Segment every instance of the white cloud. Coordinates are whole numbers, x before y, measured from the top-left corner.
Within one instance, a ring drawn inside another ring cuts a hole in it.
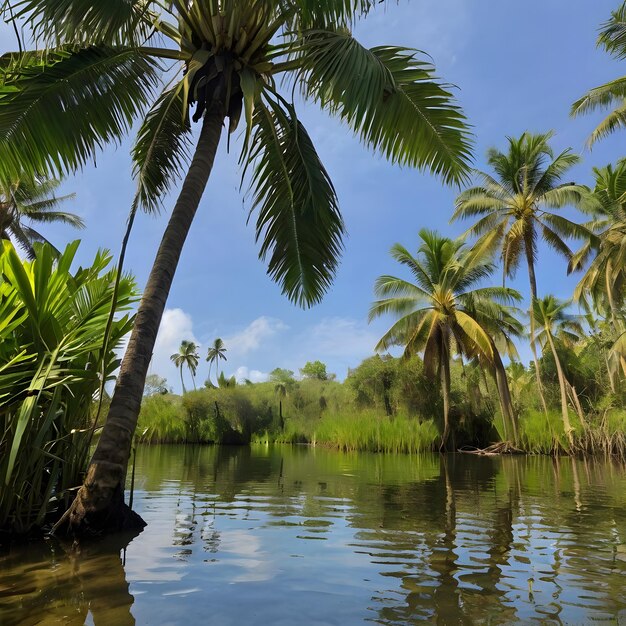
[[[250,370],[247,366],[239,366],[236,370],[234,375],[238,383],[243,383],[247,379],[254,383],[261,382],[266,382],[269,378],[269,374],[255,369]]]
[[[357,366],[363,359],[372,355],[379,336],[363,321],[350,318],[338,317],[329,317],[323,319],[300,336],[297,341],[301,364],[299,368],[303,366],[305,362],[318,359],[325,363],[329,372],[336,373],[341,380],[346,375],[348,368]]]
[[[245,329],[229,337],[224,337],[224,342],[230,355],[242,356],[259,349],[265,340],[273,336],[279,332],[288,328],[281,320],[264,316],[254,319]]]
[[[167,378],[169,385],[173,387],[176,392],[180,392],[180,373],[171,361],[170,356],[178,350],[182,340],[194,341],[199,347],[200,345],[193,333],[193,321],[190,315],[179,308],[165,310],[157,337],[149,370],[150,373],[156,373]],[[191,387],[188,373],[184,372],[187,387]],[[199,350],[201,357],[201,364],[203,361],[202,350]]]

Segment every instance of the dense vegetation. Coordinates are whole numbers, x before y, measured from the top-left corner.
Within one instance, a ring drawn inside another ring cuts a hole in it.
[[[508,138],[507,148],[489,150],[486,171],[470,172],[472,140],[463,112],[433,70],[414,50],[395,47],[364,48],[350,35],[350,25],[374,6],[376,1],[265,0],[201,2],[64,2],[31,0],[5,5],[29,26],[38,49],[3,56],[0,86],[0,238],[14,238],[35,261],[23,263],[9,244],[3,244],[1,293],[0,430],[0,524],[21,531],[41,523],[51,499],[63,500],[82,475],[93,428],[91,400],[104,401],[104,382],[115,367],[113,348],[130,327],[132,333],[85,482],[64,520],[75,531],[103,519],[115,529],[127,523],[122,491],[133,440],[239,443],[255,440],[304,441],[356,449],[401,451],[481,445],[501,439],[530,451],[624,453],[624,379],[626,375],[626,165],[623,161],[594,170],[595,187],[569,182],[569,169],[581,159],[570,149],[554,154],[550,132]],[[319,361],[303,366],[301,382],[284,370],[275,370],[271,382],[243,386],[225,375],[225,346],[217,338],[206,356],[217,382],[197,391],[195,377],[201,358],[194,343],[186,340],[171,358],[180,371],[183,396],[168,395],[165,382],[155,379],[137,422],[150,359],[179,256],[209,177],[226,119],[229,134],[245,121],[241,162],[248,175],[261,257],[289,300],[306,307],[319,301],[333,280],[343,244],[344,227],[335,189],[294,106],[277,88],[289,74],[304,96],[340,118],[362,141],[393,162],[426,170],[462,187],[451,218],[473,222],[460,240],[421,230],[419,242],[398,242],[391,251],[405,275],[379,277],[369,317],[394,317],[377,350],[402,349],[404,357],[377,356],[364,362],[339,384]],[[109,258],[100,254],[90,270],[69,271],[75,245],[60,256],[52,247],[33,245],[43,235],[21,224],[21,218],[82,224],[76,216],[56,211],[55,178],[84,166],[105,142],[119,141],[136,121],[141,122],[133,154],[136,185],[123,251],[137,210],[155,211],[178,177],[185,176],[134,321],[112,318],[132,301],[132,284],[119,273],[102,275]],[[536,275],[540,240],[564,257],[564,270],[583,272],[570,303],[540,292]],[[596,88],[573,105],[572,114],[617,105],[591,137],[592,142],[624,125],[624,78]],[[625,3],[603,27],[599,42],[617,58],[626,58]],[[504,282],[524,266],[529,277],[529,300],[495,279],[499,267]],[[515,344],[526,337],[534,354],[530,369],[518,363]],[[191,121],[202,123],[193,151]],[[560,210],[579,209],[580,220],[567,219]],[[175,64],[162,82],[163,59]],[[185,369],[191,374],[193,392],[184,388]]]
[[[49,245],[34,245],[34,261],[22,261],[10,243],[3,242],[0,256],[0,530],[22,533],[42,524],[51,509],[65,510],[72,497],[72,491],[82,479],[94,432],[98,426],[98,403],[93,400],[102,396],[104,381],[109,380],[119,364],[115,350],[132,325],[133,318],[127,314],[113,320],[106,345],[102,342],[107,323],[115,271],[109,268],[111,257],[106,251],[99,253],[91,266],[71,271],[71,267],[79,242],[71,243],[57,259]],[[117,312],[124,312],[136,298],[133,280],[123,276],[119,286]]]

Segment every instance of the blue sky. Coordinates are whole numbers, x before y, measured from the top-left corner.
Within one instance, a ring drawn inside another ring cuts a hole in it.
[[[166,377],[176,391],[180,380],[168,358],[183,338],[199,342],[203,359],[213,338],[222,337],[228,348],[225,373],[260,380],[276,366],[297,371],[308,360],[321,359],[340,379],[373,351],[374,344],[392,320],[380,319],[368,326],[366,319],[375,278],[384,273],[399,273],[387,252],[395,241],[415,250],[418,230],[425,226],[455,237],[466,229],[464,224],[448,225],[457,189],[444,187],[438,179],[414,170],[394,167],[364,148],[343,125],[311,105],[300,103],[298,110],[336,186],[348,232],[343,258],[333,287],[320,305],[304,311],[289,303],[266,275],[264,265],[258,260],[253,227],[245,225],[249,203],[239,189],[238,142],[232,142],[230,155],[223,143],[180,262],[150,369]],[[523,3],[488,0],[403,0],[385,4],[354,28],[355,35],[366,45],[394,44],[417,48],[431,54],[439,76],[457,86],[456,94],[476,134],[475,165],[485,170],[485,152],[491,145],[504,149],[507,136],[555,129],[554,150],[572,147],[584,160],[572,171],[571,180],[591,184],[591,167],[604,165],[621,157],[624,134],[618,134],[587,151],[584,142],[601,115],[569,119],[570,104],[591,87],[626,73],[626,63],[615,61],[595,46],[597,29],[617,5],[617,0],[527,0]],[[99,153],[95,163],[64,183],[63,190],[76,192],[78,198],[66,207],[84,217],[88,228],[80,234],[59,225],[46,231],[57,247],[74,238],[81,237],[80,261],[88,263],[100,246],[118,251],[133,190],[128,141]],[[159,217],[141,215],[136,224],[126,265],[143,287],[175,196],[164,200],[164,210]],[[540,292],[568,298],[577,279],[565,277],[565,263],[542,246],[537,271]],[[12,31],[3,24],[0,28],[0,51],[15,48]],[[527,277],[522,270],[511,284],[527,294]],[[208,366],[203,360],[197,376],[204,381]]]

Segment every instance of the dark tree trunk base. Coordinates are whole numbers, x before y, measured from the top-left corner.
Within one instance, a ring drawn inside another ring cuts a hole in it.
[[[53,528],[50,534],[58,537],[69,536],[76,538],[99,536],[103,534],[125,532],[140,531],[148,524],[124,502],[122,489],[118,486],[114,491],[106,507],[99,510],[90,506],[86,506],[86,502],[92,501],[85,497],[84,486],[79,491],[75,499],[66,512]]]

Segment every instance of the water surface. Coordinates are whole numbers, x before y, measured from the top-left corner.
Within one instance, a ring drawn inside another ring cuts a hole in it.
[[[626,473],[622,467],[602,462],[532,457],[480,458],[467,455],[394,456],[340,453],[326,450],[283,446],[250,448],[158,446],[141,448],[137,453],[135,507],[150,525],[120,553],[122,538],[112,538],[80,548],[51,541],[14,549],[0,559],[0,624],[173,624],[258,625],[407,624],[426,622],[444,624],[507,624],[514,623],[615,624],[626,621]]]

